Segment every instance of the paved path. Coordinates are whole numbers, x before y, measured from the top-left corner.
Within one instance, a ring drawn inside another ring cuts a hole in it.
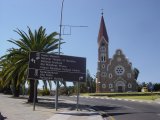
[[[28,103],[27,104],[27,99],[23,97],[19,98],[14,98],[10,95],[6,95],[0,94],[0,120],[102,120],[102,117],[97,113],[85,106],[81,105],[80,106],[80,110],[78,111],[76,111],[76,106],[75,102],[71,101],[63,100],[59,100],[59,107],[58,111],[55,111],[54,107],[54,96],[51,97],[53,97],[52,99],[47,97],[41,97],[39,98],[39,102],[40,103],[36,104],[36,109],[37,110],[33,111],[33,105]],[[142,102],[155,102],[159,104],[160,104],[160,99],[155,100],[157,101],[139,101]],[[114,99],[112,98],[101,98],[104,99]],[[117,99],[120,100],[124,100],[122,99]]]
[[[54,114],[55,110],[53,109],[49,109],[44,107],[36,106],[36,111],[33,112],[33,106],[30,104],[26,103],[27,101],[27,99],[22,99],[12,98],[11,95],[6,95],[0,94],[0,111],[2,115],[2,116],[8,118],[5,120],[44,120],[50,117]]]
[[[28,103],[27,104],[27,99],[23,97],[19,98],[14,98],[10,95],[6,95],[0,94],[0,111],[1,115],[0,116],[0,120],[102,120],[102,117],[97,113],[93,111],[85,106],[82,106],[82,104],[79,108],[81,109],[78,111],[76,111],[76,105],[74,102],[65,100],[59,100],[59,107],[58,111],[55,111],[54,107],[54,103],[53,99],[49,99],[45,97],[41,97],[38,104],[36,104],[36,109],[37,110],[33,111],[33,105]]]

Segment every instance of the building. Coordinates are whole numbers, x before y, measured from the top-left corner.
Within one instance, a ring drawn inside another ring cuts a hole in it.
[[[113,58],[109,58],[109,53],[108,48],[109,44],[109,40],[105,24],[103,14],[102,15],[100,25],[100,27],[98,37],[98,66],[97,70],[96,87],[96,91],[97,93],[102,92],[130,92],[137,91],[137,87],[138,87],[137,83],[135,79],[135,75],[131,62],[129,62],[125,55],[122,51],[121,49],[117,49],[114,55],[113,54]]]

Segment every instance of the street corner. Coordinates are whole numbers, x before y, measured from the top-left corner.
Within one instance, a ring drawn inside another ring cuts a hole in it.
[[[50,118],[46,120],[84,120],[82,119],[89,120],[102,120],[102,116],[96,112],[88,111],[61,111],[63,112],[58,112],[54,114],[51,118]]]

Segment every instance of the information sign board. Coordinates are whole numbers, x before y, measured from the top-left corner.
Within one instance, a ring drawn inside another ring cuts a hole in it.
[[[51,54],[38,52],[31,52],[30,55],[29,59],[29,63],[28,78],[31,79],[49,80],[69,81],[77,81],[84,82],[86,78],[86,58],[70,56],[62,55]]]

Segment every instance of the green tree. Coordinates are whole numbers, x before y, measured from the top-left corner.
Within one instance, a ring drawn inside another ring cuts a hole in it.
[[[50,53],[48,52],[56,53],[55,51],[58,47],[58,41],[60,41],[56,38],[55,38],[58,34],[59,33],[54,32],[48,35],[46,33],[46,29],[45,29],[41,26],[39,29],[32,32],[30,28],[28,26],[28,35],[27,33],[23,31],[18,29],[14,31],[21,37],[18,40],[14,39],[8,41],[14,44],[18,47],[18,49],[14,49],[14,51],[13,51],[8,54],[7,55],[8,59],[14,58],[14,64],[15,68],[13,69],[12,74],[14,70],[15,73],[17,69],[18,70],[16,78],[18,82],[17,81],[17,85],[21,83],[25,80],[27,75],[27,71],[29,59],[29,55],[31,51],[43,52]],[[34,84],[35,80],[29,80],[29,95],[28,102],[33,102],[34,94]],[[37,97],[37,91],[36,93],[36,99]],[[60,44],[62,44],[61,42]],[[13,76],[13,74],[11,75]]]
[[[138,92],[141,92],[143,86],[142,83],[138,82]]]
[[[154,90],[156,91],[160,91],[160,83],[155,83],[154,86]]]
[[[19,68],[20,70],[22,66],[16,67],[15,65],[16,61],[16,57],[18,56],[14,56],[10,55],[13,54],[19,50],[17,49],[11,48],[13,49],[9,49],[8,51],[9,53],[3,56],[0,62],[0,65],[3,66],[2,69],[1,73],[2,72],[1,78],[2,77],[3,86],[4,88],[8,86],[12,88],[12,92],[14,97],[19,97],[20,89],[20,87],[21,81],[18,80],[21,80],[17,78],[19,78]]]
[[[147,83],[146,82],[142,82],[142,87],[147,87]]]
[[[80,92],[83,93],[88,93],[86,92],[90,93],[95,92],[95,87],[94,89],[95,85],[94,86],[95,82],[91,76],[89,70],[87,70],[86,75],[86,82],[82,83],[80,83]],[[77,87],[74,88],[77,89]]]
[[[134,68],[135,78],[137,80],[139,74],[139,70],[136,68]]]

